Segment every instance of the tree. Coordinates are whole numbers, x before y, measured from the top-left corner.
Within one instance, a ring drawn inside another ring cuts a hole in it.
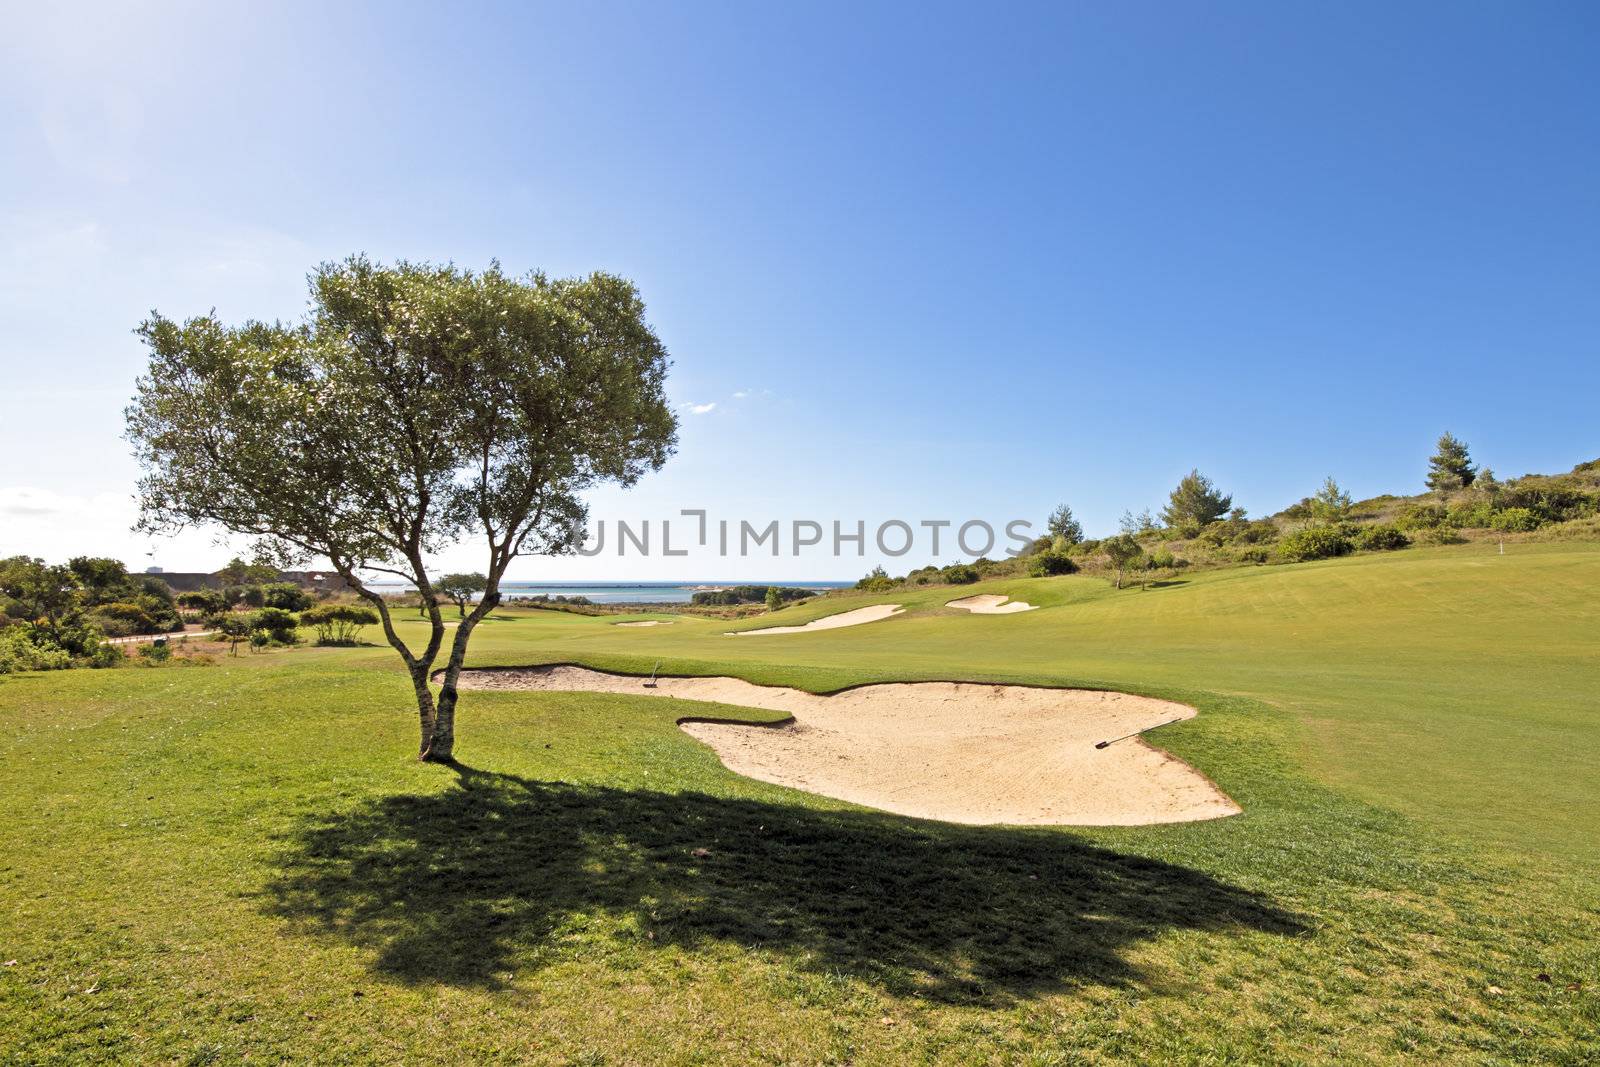
[[[1156,522],[1148,508],[1136,515],[1129,510],[1125,510],[1119,521],[1119,528],[1122,533],[1133,536],[1154,531]]]
[[[236,657],[238,644],[249,639],[254,629],[251,618],[245,615],[235,614],[227,614],[216,620],[215,629],[230,646],[230,653]]]
[[[1129,565],[1139,558],[1143,551],[1141,545],[1131,534],[1121,533],[1102,542],[1101,547],[1116,572],[1116,588],[1121,590],[1124,574]]]
[[[89,604],[104,603],[117,600],[130,591],[132,584],[125,565],[116,559],[79,556],[69,560],[67,566],[80,583]]]
[[[1185,476],[1170,494],[1168,506],[1162,512],[1163,522],[1169,527],[1203,527],[1227,514],[1232,506],[1232,497],[1221,493],[1208,478],[1195,469]]]
[[[1349,493],[1341,488],[1331,474],[1325,480],[1318,492],[1308,499],[1308,506],[1312,517],[1315,521],[1326,524],[1336,523],[1343,520],[1349,513],[1353,502]]]
[[[445,576],[437,584],[438,591],[446,597],[456,603],[460,617],[465,618],[467,603],[477,594],[484,592],[487,587],[487,577],[480,573],[454,573]]]
[[[779,610],[783,605],[783,598],[781,593],[777,587],[768,587],[765,597],[766,611],[770,613]]]
[[[317,645],[353,645],[357,643],[361,628],[367,625],[376,625],[379,621],[378,615],[369,608],[352,604],[325,604],[315,606],[301,613],[299,619],[301,625],[312,627],[317,633]]]
[[[675,448],[676,420],[663,392],[668,354],[646,322],[637,289],[624,279],[601,273],[578,279],[512,278],[495,265],[482,273],[405,261],[387,267],[357,256],[312,274],[310,315],[306,323],[226,325],[209,315],[179,323],[154,313],[137,331],[150,350],[149,368],[127,413],[127,434],[142,465],[140,529],[151,533],[208,524],[251,537],[278,567],[324,557],[357,595],[371,604],[413,682],[420,729],[419,758],[452,760],[459,675],[473,628],[500,602],[499,582],[518,555],[566,553],[581,544],[587,512],[578,494],[602,480],[630,485],[665,462]],[[485,594],[454,630],[436,700],[430,682],[446,636],[427,558],[470,534],[479,539],[487,557]],[[418,649],[401,639],[382,594],[367,584],[369,575],[397,576],[419,589],[429,621],[427,641]]]
[[[45,564],[41,559],[25,556],[15,556],[0,561],[0,597],[5,598],[3,606],[7,614],[39,623],[54,637],[59,637],[63,627],[75,621],[81,613],[82,600],[78,578],[68,566]]]
[[[1069,506],[1063,503],[1053,511],[1047,521],[1048,532],[1054,537],[1064,539],[1069,545],[1080,543],[1083,539],[1082,525],[1076,520]]]
[[[227,586],[259,585],[275,581],[278,577],[278,568],[262,563],[247,563],[241,558],[235,555],[226,566],[215,574]]]
[[[1425,483],[1430,489],[1442,492],[1471,486],[1477,473],[1465,444],[1447,431],[1438,439],[1436,453],[1429,459],[1429,472]]]

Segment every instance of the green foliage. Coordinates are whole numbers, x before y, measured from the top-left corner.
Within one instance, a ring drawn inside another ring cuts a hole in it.
[[[139,648],[138,653],[141,658],[153,664],[163,664],[169,661],[172,655],[172,650],[170,645],[163,641],[145,643]]]
[[[221,590],[201,589],[178,594],[176,598],[177,604],[186,610],[205,616],[215,615],[226,610],[232,603]]]
[[[732,606],[742,604],[765,604],[770,591],[776,590],[783,602],[806,599],[816,595],[813,591],[795,587],[756,585],[737,585],[725,589],[697,591],[691,595],[691,603],[704,606]]]
[[[765,601],[765,607],[768,612],[774,612],[780,609],[783,605],[783,597],[777,588],[772,587],[767,590]]]
[[[298,620],[294,614],[284,609],[273,607],[264,607],[249,616],[249,626],[252,631],[260,631],[266,633],[272,642],[287,645],[296,643]]]
[[[1451,545],[1463,543],[1464,539],[1452,528],[1447,525],[1430,526],[1415,530],[1415,539],[1418,543],[1426,545]]]
[[[236,555],[228,564],[215,574],[226,586],[262,585],[276,581],[278,577],[278,569],[263,562],[248,563]]]
[[[289,582],[278,582],[268,584],[262,587],[262,606],[292,612],[302,611],[312,606],[315,602],[314,596],[299,585]]]
[[[316,634],[316,644],[320,646],[350,646],[358,643],[361,629],[369,625],[376,625],[380,620],[376,612],[366,606],[338,603],[318,605],[301,612],[299,619],[300,625],[312,627]]]
[[[1349,493],[1341,488],[1334,478],[1330,475],[1325,480],[1318,492],[1308,499],[1310,517],[1317,522],[1327,524],[1342,522],[1348,515],[1352,506],[1352,499]]]
[[[1523,532],[1538,529],[1543,523],[1539,515],[1531,509],[1523,507],[1513,507],[1494,513],[1487,524],[1493,529],[1508,532]]]
[[[1126,532],[1101,542],[1101,548],[1116,574],[1116,587],[1120,590],[1126,569],[1139,559],[1143,552],[1142,546],[1135,537]]]
[[[1403,530],[1421,530],[1439,527],[1445,523],[1448,514],[1444,507],[1436,504],[1412,503],[1404,506],[1397,517],[1396,525]]]
[[[1384,524],[1374,524],[1361,527],[1355,538],[1355,546],[1361,549],[1372,551],[1385,551],[1401,549],[1411,545],[1411,539],[1394,525]]]
[[[1447,491],[1472,486],[1477,471],[1471,461],[1467,446],[1447,431],[1438,439],[1436,452],[1430,459],[1426,483],[1429,488],[1438,491]]]
[[[1046,577],[1075,573],[1079,568],[1077,562],[1067,553],[1052,550],[1031,555],[1027,560],[1027,572],[1030,577]]]
[[[894,580],[890,577],[881,565],[877,565],[855,584],[855,589],[870,592],[881,592],[892,588],[895,584]]]
[[[1277,553],[1280,558],[1290,561],[1310,561],[1348,554],[1353,548],[1351,540],[1341,528],[1334,526],[1309,526],[1286,536],[1278,543]]]
[[[1162,510],[1162,519],[1167,526],[1177,528],[1192,528],[1195,532],[1227,514],[1232,505],[1232,496],[1221,493],[1210,480],[1195,469],[1185,476],[1170,494],[1168,505]]]
[[[1068,544],[1075,544],[1083,540],[1083,531],[1080,523],[1075,518],[1069,506],[1062,503],[1052,512],[1047,521],[1047,528],[1052,538],[1064,539]]]
[[[1491,503],[1486,500],[1480,500],[1452,505],[1446,509],[1444,523],[1455,528],[1484,528],[1491,525],[1495,512]]]
[[[473,597],[486,591],[488,587],[488,579],[484,574],[475,573],[457,573],[447,574],[435,584],[435,589],[457,605],[459,615],[464,618],[467,604]]]
[[[248,640],[254,629],[251,616],[229,612],[211,621],[212,628],[229,644],[232,654],[236,656],[238,643]]]
[[[1146,568],[1153,570],[1171,570],[1176,568],[1180,565],[1181,561],[1175,557],[1171,550],[1166,548],[1161,548],[1151,553],[1146,559]]]
[[[954,563],[943,568],[939,571],[941,580],[949,584],[970,584],[979,580],[980,575],[974,566],[961,563]]]
[[[106,635],[115,637],[163,632],[164,628],[159,626],[142,605],[134,603],[116,602],[97,606],[89,615]]]
[[[0,675],[23,671],[40,671],[65,669],[72,666],[72,658],[69,652],[55,645],[48,637],[27,624],[0,627]]]
[[[257,538],[266,563],[323,557],[360,591],[362,570],[382,566],[431,589],[424,559],[467,536],[482,537],[490,589],[447,646],[450,663],[460,666],[473,626],[495,605],[504,570],[517,555],[559,555],[580,546],[587,514],[582,495],[599,482],[629,485],[663,464],[675,448],[677,422],[664,390],[668,353],[646,321],[638,290],[623,278],[598,272],[576,279],[508,276],[496,265],[481,273],[407,261],[385,267],[358,255],[313,273],[310,314],[301,322],[225,324],[210,314],[180,322],[153,313],[136,331],[149,349],[149,365],[127,414],[127,436],[145,473],[140,483],[141,531],[160,535],[183,527],[212,526]],[[455,690],[433,697],[417,686],[423,756],[450,758]],[[439,653],[439,641],[413,648],[395,637],[396,649],[413,678],[426,677]]]

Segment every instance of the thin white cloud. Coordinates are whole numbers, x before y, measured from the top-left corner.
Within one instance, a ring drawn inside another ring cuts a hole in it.
[[[689,410],[692,415],[701,415],[706,414],[716,409],[717,405],[715,402],[700,404],[693,404],[689,405]]]
[[[739,390],[732,394],[732,399],[741,400],[746,398],[751,394],[746,390]]]

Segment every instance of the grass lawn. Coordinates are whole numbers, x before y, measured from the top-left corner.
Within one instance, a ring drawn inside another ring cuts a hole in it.
[[[821,691],[868,680],[934,678],[1100,685],[1188,701],[1203,714],[1151,736],[1213,777],[1246,811],[1215,823],[1099,830],[971,828],[905,819],[734,776],[673,724],[679,708],[643,697],[469,692],[462,701],[457,768],[416,765],[407,681],[389,649],[296,649],[196,666],[0,678],[0,797],[8,814],[0,833],[0,990],[0,1057],[20,1062],[918,1062],[1425,1060],[1592,1063],[1600,1054],[1600,844],[1593,798],[1600,776],[1600,547],[1543,545],[1422,550],[1306,565],[1216,572],[1143,592],[1072,577],[831,601],[825,611],[892,601],[909,610],[884,622],[809,634],[733,639],[724,630],[808,621],[825,610],[805,605],[766,619],[636,628],[555,612],[502,612],[473,638],[476,664],[572,661],[616,669],[727,674]],[[941,605],[971,592],[1006,592],[1042,607],[1016,616],[973,616]]]

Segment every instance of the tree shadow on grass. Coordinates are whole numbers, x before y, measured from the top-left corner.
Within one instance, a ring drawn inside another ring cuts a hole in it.
[[[809,969],[844,972],[900,992],[965,1003],[982,1003],[1085,984],[1117,985],[1139,980],[1127,950],[1168,930],[1257,931],[1293,937],[1306,931],[1301,921],[1260,894],[1227,885],[1201,872],[1092,846],[1059,831],[955,826],[858,811],[827,811],[692,793],[658,793],[523,779],[459,767],[461,786],[437,795],[396,795],[310,821],[288,839],[279,876],[267,887],[268,910],[308,930],[339,935],[375,951],[377,971],[398,980],[492,988],[506,971],[527,971],[597,935],[631,941],[644,952],[669,944],[691,949],[720,943],[791,955]]]

